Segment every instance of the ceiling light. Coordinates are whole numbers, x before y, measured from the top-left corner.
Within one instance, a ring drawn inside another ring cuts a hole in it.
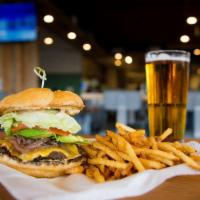
[[[51,15],[45,15],[43,18],[44,22],[48,23],[52,23],[54,21],[54,17]]]
[[[186,20],[187,24],[192,25],[196,24],[197,22],[198,21],[196,17],[192,16],[188,17]]]
[[[67,35],[68,39],[72,40],[76,39],[77,36],[75,32],[69,32]]]
[[[85,51],[90,51],[92,47],[91,48],[91,44],[87,43],[84,43],[86,44],[82,44],[84,45],[82,46]]]
[[[117,59],[122,59],[122,54],[120,53],[115,53],[114,58]]]
[[[120,60],[114,60],[114,65],[118,67],[120,67],[122,65],[122,61]]]
[[[127,56],[125,57],[125,61],[127,64],[131,64],[133,60],[131,56]]]
[[[194,49],[193,54],[197,56],[199,56],[200,54],[200,49]]]
[[[190,37],[187,35],[183,35],[180,37],[180,41],[183,43],[186,43],[190,41]]]
[[[45,43],[43,44],[49,45],[53,44],[54,40],[53,42],[53,38],[49,37],[45,37],[47,38],[44,38],[43,42]]]

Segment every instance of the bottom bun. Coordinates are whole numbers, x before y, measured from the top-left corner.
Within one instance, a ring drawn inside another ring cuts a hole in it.
[[[7,155],[1,155],[0,158],[0,163],[8,166],[26,174],[34,177],[41,178],[49,178],[61,176],[68,174],[69,174],[69,171],[73,171],[73,168],[75,168],[81,165],[82,161],[77,161],[64,164],[53,165],[53,164],[42,163],[39,165],[37,165],[33,163],[23,163],[13,159]]]

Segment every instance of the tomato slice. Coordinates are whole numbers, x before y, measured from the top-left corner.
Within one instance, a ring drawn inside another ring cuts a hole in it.
[[[54,133],[58,135],[65,136],[69,135],[70,133],[68,131],[64,131],[60,129],[54,128],[50,128],[49,130]]]
[[[62,129],[54,128],[50,128],[49,131],[58,135],[65,136],[69,135],[70,133],[66,131],[60,130]],[[17,125],[19,126],[13,127],[11,128],[11,132],[14,133],[15,133],[23,129],[29,128],[27,126],[22,123],[21,123],[19,124]],[[39,129],[40,129],[42,128],[36,127],[34,128]]]
[[[0,131],[0,139],[3,139],[5,137],[5,133],[2,131]]]
[[[19,124],[17,125],[19,126],[13,127],[11,128],[11,132],[14,133],[19,131],[23,129],[26,129],[28,127],[22,123],[21,123]]]

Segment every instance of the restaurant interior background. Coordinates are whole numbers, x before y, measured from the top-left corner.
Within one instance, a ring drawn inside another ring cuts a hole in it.
[[[148,131],[147,116],[144,55],[147,51],[163,49],[175,49],[186,50],[191,53],[190,80],[188,106],[187,137],[200,137],[200,12],[200,0],[108,0],[84,1],[72,0],[61,1],[55,0],[17,1],[0,0],[0,84],[1,98],[6,95],[30,87],[40,87],[40,81],[33,72],[33,67],[38,66],[44,68],[47,74],[47,80],[44,85],[53,89],[71,90],[80,94],[87,105],[78,119],[82,125],[82,133],[102,133],[106,129],[114,129],[114,121],[119,121],[137,128],[144,128]]]

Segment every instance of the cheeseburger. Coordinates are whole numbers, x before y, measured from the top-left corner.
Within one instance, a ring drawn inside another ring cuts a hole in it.
[[[18,170],[29,175],[37,177],[54,177],[67,174],[69,170],[81,165],[83,159],[81,156],[79,145],[88,142],[83,137],[75,135],[81,128],[80,126],[74,118],[73,115],[78,114],[83,109],[84,105],[80,97],[72,92],[59,90],[54,92],[46,88],[31,88],[6,97],[0,101],[0,111],[1,115],[0,120],[0,124],[3,131],[0,135],[0,163],[1,163]]]

